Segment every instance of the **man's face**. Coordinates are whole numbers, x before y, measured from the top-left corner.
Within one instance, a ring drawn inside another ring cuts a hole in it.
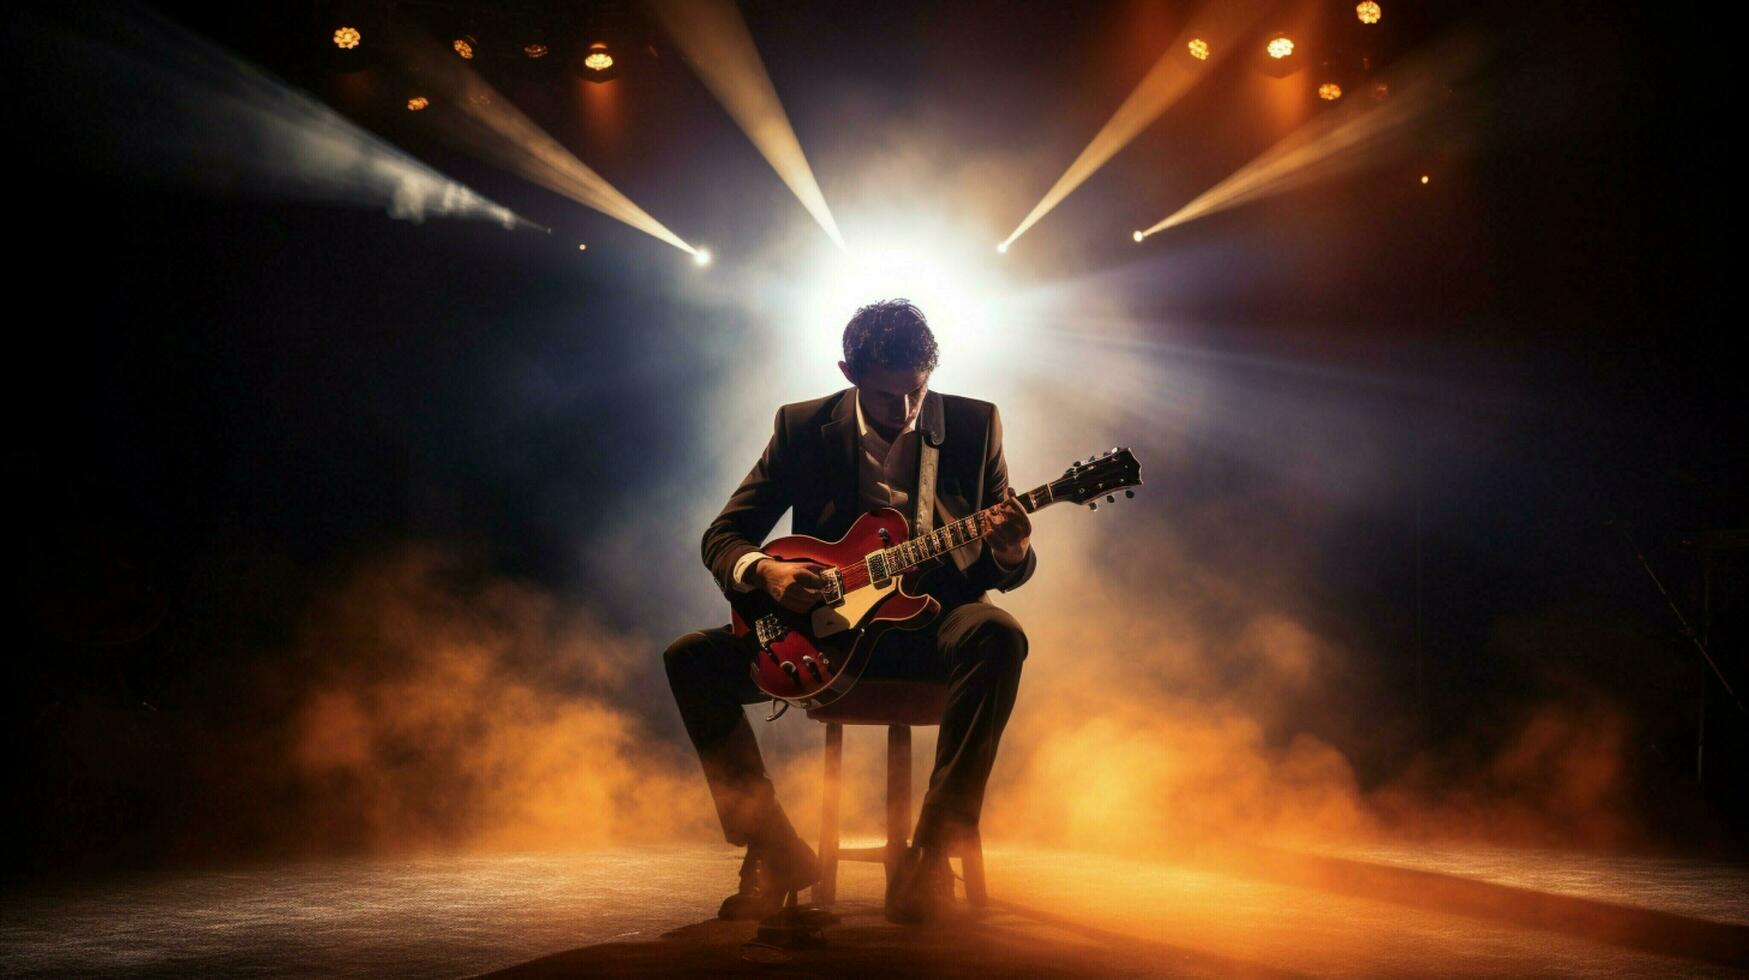
[[[839,362],[846,375],[860,390],[864,415],[870,423],[888,431],[902,430],[917,418],[927,391],[929,372],[903,369],[868,370],[853,378],[844,362]]]

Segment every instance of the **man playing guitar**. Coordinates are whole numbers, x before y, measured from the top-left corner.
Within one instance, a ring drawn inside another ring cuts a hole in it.
[[[910,848],[888,886],[886,913],[892,921],[915,922],[938,917],[952,897],[947,854],[956,837],[977,828],[985,786],[1014,701],[1028,641],[1015,618],[986,599],[987,589],[1012,590],[1027,581],[1036,565],[1029,518],[1008,484],[999,413],[991,403],[928,391],[928,379],[938,362],[938,348],[923,313],[908,301],[896,299],[860,308],[845,327],[840,368],[853,388],[779,408],[769,445],[702,536],[703,559],[724,592],[761,590],[783,608],[802,613],[821,602],[825,567],[811,562],[779,560],[758,550],[784,511],[793,509],[793,531],[830,541],[841,538],[861,514],[891,506],[914,527],[922,440],[937,448],[936,512],[950,520],[988,507],[989,534],[978,544],[952,551],[921,579],[922,590],[939,601],[942,613],[922,629],[887,631],[875,645],[866,675],[946,682],[949,688],[933,770]],[[821,873],[816,855],[797,834],[776,798],[743,706],[766,699],[749,673],[748,645],[725,626],[686,633],[664,651],[667,674],[687,731],[698,752],[728,842],[748,846],[739,888],[719,909],[724,918],[759,918],[776,912],[787,892],[812,885]]]

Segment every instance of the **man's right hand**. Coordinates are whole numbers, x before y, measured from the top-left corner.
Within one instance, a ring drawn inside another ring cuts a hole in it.
[[[748,574],[768,596],[784,608],[793,612],[805,612],[819,603],[825,580],[822,573],[828,570],[828,566],[810,561],[791,561],[767,558],[755,562]]]

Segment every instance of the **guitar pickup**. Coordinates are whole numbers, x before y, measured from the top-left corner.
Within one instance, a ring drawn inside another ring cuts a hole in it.
[[[887,553],[883,551],[870,552],[865,558],[865,562],[868,569],[870,584],[878,588],[883,587],[890,581],[891,577]]]

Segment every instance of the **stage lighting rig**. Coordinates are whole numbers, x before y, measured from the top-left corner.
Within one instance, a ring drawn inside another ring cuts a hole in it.
[[[423,96],[414,96],[407,101],[407,110],[415,112],[421,111],[429,107],[430,104],[429,99]]]
[[[695,251],[693,259],[695,265],[702,267],[707,266],[712,262],[712,255],[709,249],[701,248]]]
[[[1332,82],[1326,82],[1318,85],[1317,94],[1320,100],[1327,102],[1335,102],[1343,96],[1343,89],[1339,84]]]
[[[1187,49],[1190,56],[1199,61],[1206,61],[1210,58],[1211,50],[1209,43],[1203,38],[1198,37],[1188,41]]]
[[[1382,15],[1380,4],[1371,0],[1366,0],[1357,5],[1356,14],[1359,21],[1366,25],[1374,25],[1380,22]]]
[[[473,35],[464,34],[457,37],[452,41],[452,48],[459,57],[464,60],[473,60],[476,56],[478,41]]]

